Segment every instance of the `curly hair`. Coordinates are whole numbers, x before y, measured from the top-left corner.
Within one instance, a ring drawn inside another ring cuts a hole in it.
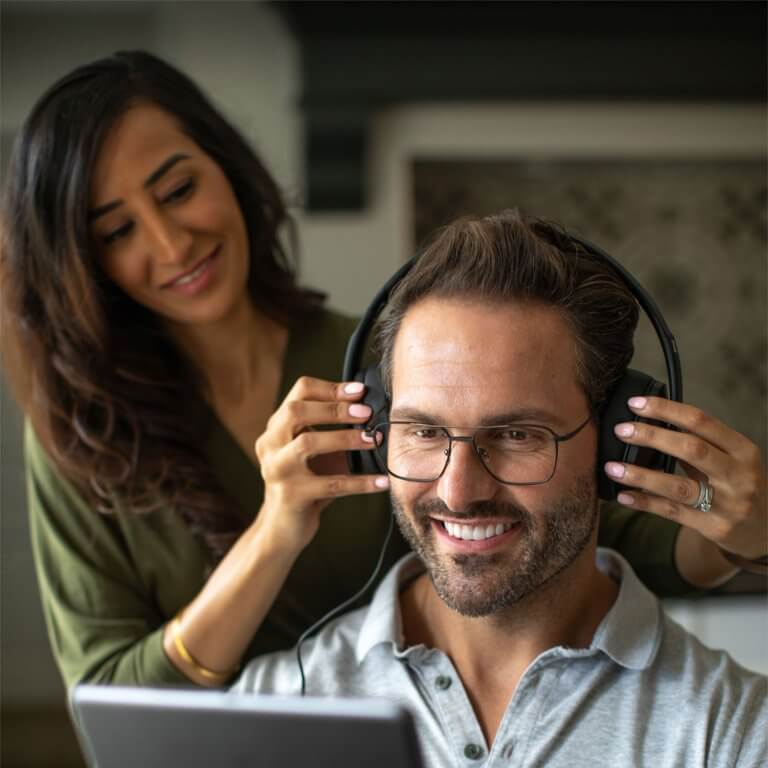
[[[149,512],[161,505],[171,505],[206,543],[214,561],[220,558],[247,524],[246,515],[221,488],[200,445],[213,420],[203,398],[203,376],[171,340],[157,316],[128,297],[106,277],[91,246],[88,226],[89,184],[102,143],[117,119],[136,103],[150,103],[175,116],[184,132],[221,167],[233,190],[246,223],[251,265],[247,286],[254,305],[284,326],[292,325],[322,302],[322,295],[296,286],[294,258],[295,232],[275,182],[250,147],[189,78],[161,59],[142,51],[120,52],[76,69],[53,84],[32,109],[17,138],[11,156],[4,199],[0,281],[6,374],[35,432],[59,472],[101,512]],[[286,229],[290,249],[280,242]]]

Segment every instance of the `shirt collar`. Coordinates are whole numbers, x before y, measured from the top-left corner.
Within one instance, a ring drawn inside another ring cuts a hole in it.
[[[613,605],[597,628],[589,650],[599,650],[624,667],[637,670],[645,669],[653,662],[661,641],[662,625],[658,600],[643,586],[623,557],[610,549],[598,548],[596,558],[598,568],[619,583],[619,593]],[[399,599],[400,590],[406,584],[425,571],[424,566],[414,553],[410,553],[395,564],[377,589],[361,627],[356,647],[356,659],[359,664],[374,646],[381,643],[390,643],[395,651],[404,645]]]
[[[422,563],[414,553],[409,553],[399,560],[391,569],[377,589],[371,602],[360,630],[356,647],[356,659],[359,664],[374,646],[380,643],[391,643],[394,650],[405,645],[399,601],[399,594],[404,585],[425,571]]]
[[[602,651],[619,664],[630,669],[641,670],[649,668],[657,653],[662,639],[662,616],[658,600],[639,580],[626,560],[616,552],[603,548],[597,548],[597,566],[604,573],[619,583],[619,593],[613,605],[596,630],[590,648]]]

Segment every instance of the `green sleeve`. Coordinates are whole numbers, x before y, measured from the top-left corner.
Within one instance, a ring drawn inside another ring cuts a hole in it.
[[[601,517],[598,541],[599,545],[615,549],[628,561],[638,576],[648,588],[661,597],[669,597],[690,593],[695,589],[682,578],[676,566],[674,552],[680,524],[652,514],[626,508],[614,502],[602,502]]]
[[[78,493],[54,471],[31,429],[26,427],[25,446],[28,502],[33,553],[46,624],[53,653],[67,687],[79,682],[107,682],[125,684],[191,684],[166,658],[162,645],[163,620],[138,578],[116,519],[98,513],[88,506]]]

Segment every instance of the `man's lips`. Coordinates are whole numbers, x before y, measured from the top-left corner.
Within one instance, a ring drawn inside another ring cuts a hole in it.
[[[193,266],[160,286],[163,289],[172,288],[182,286],[191,282],[202,274],[209,265],[212,260],[218,255],[220,247],[218,245],[211,253],[201,259]]]
[[[520,521],[508,518],[458,519],[450,519],[431,517],[433,527],[439,536],[457,546],[462,548],[483,549],[495,546],[508,538],[520,529]]]

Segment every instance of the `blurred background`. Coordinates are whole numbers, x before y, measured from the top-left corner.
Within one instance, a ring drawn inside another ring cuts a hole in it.
[[[285,192],[300,227],[302,281],[326,291],[332,306],[352,314],[361,312],[377,288],[428,232],[458,215],[487,213],[512,206],[556,220],[615,254],[654,295],[677,339],[682,355],[686,397],[748,435],[766,452],[766,290],[766,4],[762,2],[537,2],[364,3],[178,2],[49,2],[4,0],[0,6],[0,173],[4,173],[14,135],[41,91],[71,68],[121,48],[144,48],[164,57],[191,75],[252,143]],[[28,543],[19,415],[3,386],[0,428],[2,546],[1,559],[2,766],[77,766],[82,764],[67,720],[63,688],[48,650]],[[740,577],[719,594],[668,602],[669,611],[710,645],[727,649],[744,665],[768,673],[768,616],[764,579]],[[665,377],[659,346],[645,323],[638,334],[635,367]]]

